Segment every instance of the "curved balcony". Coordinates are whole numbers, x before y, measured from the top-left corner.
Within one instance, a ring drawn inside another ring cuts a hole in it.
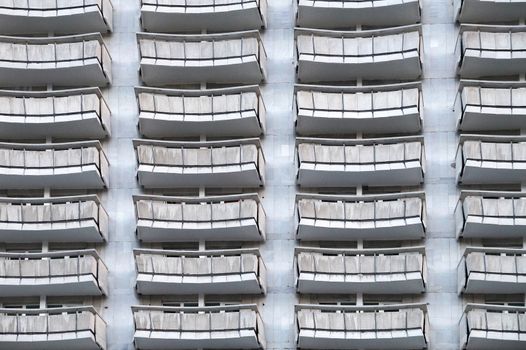
[[[52,308],[42,309],[12,309],[8,308],[0,309],[0,347],[5,349],[22,350],[61,349],[84,350],[106,350],[106,323],[91,305],[75,307]]]
[[[526,1],[521,0],[502,1],[498,0],[455,0],[457,13],[457,20],[463,23],[497,23],[518,22],[524,18],[524,13],[526,13]]]
[[[412,137],[402,137],[370,139],[331,139],[297,138],[297,143],[299,167],[297,178],[298,184],[303,187],[353,187],[361,185],[374,186],[401,186],[418,185],[423,182],[424,174],[424,151],[423,138],[419,136]]]
[[[258,349],[265,348],[265,337],[262,320],[255,305],[232,305],[230,306],[208,307],[170,307],[138,306],[132,307],[134,317],[135,329],[134,341],[136,348],[148,350],[212,348],[219,349]]]
[[[243,139],[239,140],[200,142],[189,142],[134,140],[139,165],[137,173],[139,182],[144,188],[191,188],[208,187],[251,188],[263,186],[265,163],[259,139]]]
[[[39,92],[17,91],[0,91],[0,138],[8,140],[46,139],[46,137],[60,138],[91,139],[102,139],[110,135],[110,122],[111,112],[99,89],[95,88]]]
[[[184,1],[170,0],[164,1],[154,0],[141,0],[141,20],[143,29],[148,32],[169,33],[200,32],[204,30],[208,32],[228,32],[246,30],[259,29],[264,26],[268,7],[266,0],[194,0]]]
[[[498,239],[505,238],[520,238],[525,237],[526,227],[526,194],[521,192],[468,191],[462,191],[460,198],[455,210],[457,232],[457,236],[461,238],[494,238]]]
[[[106,240],[108,235],[109,219],[108,215],[100,203],[98,197],[94,195],[87,196],[56,197],[44,198],[0,198],[0,241],[10,243],[33,243],[45,241],[50,242],[102,242]]]
[[[137,221],[137,234],[139,239],[144,242],[148,242],[217,241],[261,241],[265,239],[266,214],[257,194],[234,195],[205,197],[176,197],[154,196],[134,196]]]
[[[464,131],[484,131],[507,130],[518,130],[526,128],[526,84],[515,82],[471,82],[461,81],[460,97],[462,110],[458,126],[459,130]]]
[[[314,241],[385,240],[418,240],[423,238],[425,234],[426,223],[425,194],[421,192],[408,192],[406,193],[357,196],[350,196],[302,194],[297,194],[297,213],[298,219],[297,238],[301,240]]]
[[[461,25],[461,55],[459,65],[459,73],[462,78],[503,77],[517,76],[524,72],[526,63],[526,26],[495,26],[473,25]]]
[[[108,186],[109,163],[98,141],[64,143],[42,144],[0,143],[0,188],[7,189],[42,189],[48,187],[52,189],[101,189]]]
[[[258,249],[244,249],[201,251],[184,251],[162,250],[134,249],[136,266],[138,274],[136,287],[139,294],[150,295],[199,294],[264,294],[266,290],[266,269]]]
[[[467,185],[478,184],[519,184],[523,182],[526,177],[526,137],[522,136],[501,136],[479,135],[461,135],[456,161],[457,177],[459,183]]]
[[[51,85],[55,86],[78,87],[105,86],[111,83],[111,57],[99,33],[72,36],[56,37],[12,37],[0,36],[0,87],[13,87],[46,86]]]
[[[62,251],[47,253],[0,253],[0,297],[19,297],[43,295],[48,296],[94,296],[107,295],[108,277],[108,270],[95,250],[80,250],[76,251]]]
[[[422,115],[423,103],[420,91],[420,84],[405,84],[359,87],[339,87],[296,85],[296,109],[297,113],[296,130],[299,134],[307,136],[356,134],[360,132],[368,134],[413,133],[419,132],[422,127]]]
[[[425,304],[402,304],[400,305],[378,306],[343,306],[309,305],[296,305],[298,347],[304,349],[423,349],[427,348],[427,309]]]
[[[113,14],[113,6],[110,0],[59,0],[53,1],[31,0],[24,1],[10,0],[0,0],[0,32],[11,35],[53,34],[67,34],[101,32],[108,32],[112,30]]]
[[[422,72],[421,53],[422,49],[420,24],[402,27],[385,29],[348,32],[307,29],[296,29],[297,54],[298,58],[298,80],[304,83],[352,81],[357,79],[374,80],[414,80],[419,78]]]
[[[297,17],[297,25],[308,28],[314,28],[333,29],[354,27],[358,25],[381,27],[393,27],[403,25],[414,24],[420,22],[421,13],[420,0],[372,0],[368,1],[352,0],[297,0],[298,4]]]
[[[142,81],[147,85],[164,86],[183,84],[203,83],[244,84],[259,84],[264,78],[266,56],[260,36],[258,31],[249,31],[221,34],[210,34],[188,35],[138,33],[137,37],[140,51],[140,72]]]
[[[467,247],[457,268],[458,282],[459,293],[476,294],[523,294],[526,290],[526,250],[522,249],[492,248],[483,248]]]
[[[204,90],[176,90],[145,88],[135,88],[139,107],[139,127],[141,134],[149,138],[160,138],[197,137],[204,135],[211,137],[256,137],[261,135],[264,129],[266,112],[259,88],[255,86]]]
[[[425,247],[382,249],[334,249],[306,248],[300,247],[295,250],[296,258],[297,280],[296,286],[299,293],[308,294],[353,294],[357,293],[382,294],[387,291],[391,294],[417,294],[425,291]]]
[[[524,349],[526,345],[526,327],[524,321],[526,317],[526,308],[479,304],[468,304],[459,323],[460,333],[460,343],[461,349],[494,350],[494,349],[511,350],[515,350]]]

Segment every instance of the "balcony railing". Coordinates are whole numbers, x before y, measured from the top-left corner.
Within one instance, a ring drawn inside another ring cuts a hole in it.
[[[197,137],[203,135],[214,137],[256,137],[261,135],[264,129],[266,112],[259,88],[255,86],[245,86],[247,87],[203,90],[176,90],[145,88],[136,88],[139,110],[139,128],[141,133],[149,138]]]
[[[461,81],[460,99],[462,109],[458,127],[462,131],[482,131],[505,130],[518,130],[526,128],[526,84],[518,82]]]
[[[400,305],[378,306],[339,306],[317,305],[297,305],[296,310],[298,333],[298,347],[304,349],[427,349],[427,309],[425,304],[402,304]]]
[[[296,129],[299,134],[308,136],[355,134],[360,132],[368,134],[415,133],[420,132],[422,125],[422,118],[421,113],[423,101],[420,92],[420,84],[411,83],[407,84],[388,85],[368,87],[337,87],[302,85],[296,85],[296,108],[297,114]]]
[[[143,30],[150,32],[165,32],[169,33],[200,32],[204,30],[211,32],[230,32],[234,31],[259,29],[264,26],[268,6],[266,0],[188,0],[184,1],[172,0],[141,0],[141,19]]]
[[[459,75],[464,78],[500,77],[517,76],[524,72],[526,63],[526,26],[500,26],[478,25],[461,25],[461,55],[459,65]]]
[[[412,25],[403,27],[384,29],[349,32],[308,29],[296,29],[297,54],[298,58],[298,80],[305,83],[351,81],[359,79],[374,80],[414,80],[420,78],[422,71],[421,55],[422,47],[421,40],[420,25]]]
[[[42,189],[48,187],[54,189],[100,189],[108,187],[109,163],[98,141],[42,144],[0,143],[0,188],[7,189]]]
[[[421,239],[425,236],[426,220],[425,194],[421,192],[409,192],[403,193],[359,196],[298,194],[297,199],[297,215],[298,219],[297,236],[299,240],[322,241],[352,241],[361,239],[372,240],[416,240]]]
[[[495,349],[510,350],[523,349],[526,345],[526,330],[524,325],[524,321],[526,317],[526,308],[479,304],[468,304],[461,319],[459,324],[460,332],[460,347],[463,349]]]
[[[460,143],[457,152],[456,162],[457,176],[459,183],[467,185],[478,184],[519,184],[524,181],[526,174],[526,137],[519,136],[469,135],[465,134],[460,136]]]
[[[56,86],[77,87],[105,86],[111,83],[111,58],[100,33],[59,37],[14,37],[0,36],[0,87],[19,87],[52,85]]]
[[[141,185],[146,188],[179,188],[220,187],[251,188],[263,186],[264,179],[265,163],[259,139],[243,139],[239,140],[200,142],[189,142],[134,140],[138,161],[138,178]]]
[[[207,307],[172,307],[140,306],[132,307],[135,324],[135,333],[134,338],[135,346],[140,349],[180,349],[203,348],[236,349],[260,349],[265,348],[265,337],[262,320],[255,305],[233,305],[229,306]]]
[[[0,0],[0,32],[6,34],[15,35],[50,34],[48,33],[63,34],[88,33],[95,32],[107,32],[112,30],[113,14],[113,6],[110,0],[53,0],[49,1],[37,0],[18,1],[16,0]]]
[[[425,291],[425,247],[420,247],[385,249],[338,249],[304,248],[296,248],[297,287],[298,293],[311,294],[353,294],[357,293],[382,294],[387,291],[391,294],[417,294]]]
[[[402,137],[370,139],[331,139],[297,138],[297,143],[299,168],[297,176],[299,185],[303,187],[352,187],[361,185],[374,186],[399,186],[418,185],[423,182],[425,162],[423,140],[419,135],[414,137]]]
[[[210,294],[263,294],[266,290],[266,269],[258,249],[244,249],[201,251],[183,251],[136,249],[134,252],[137,271],[137,290],[139,294],[152,295],[197,294],[201,293]]]
[[[332,29],[354,27],[358,25],[362,25],[380,27],[391,27],[418,23],[421,17],[420,0],[297,0],[298,5],[297,24],[302,27]]]
[[[109,223],[108,215],[100,203],[98,197],[94,195],[87,196],[56,197],[44,198],[0,198],[0,241],[9,243],[48,242],[101,242],[107,239]]]
[[[520,0],[503,1],[495,0],[455,0],[455,6],[457,14],[457,20],[463,23],[501,23],[518,22],[524,18],[524,13],[526,13],[526,0]]]
[[[12,309],[8,308],[0,309],[0,347],[6,349],[25,349],[30,350],[55,349],[106,350],[106,324],[93,307],[87,306],[71,307],[40,309]]]
[[[164,86],[207,82],[208,83],[220,83],[259,84],[264,78],[266,56],[258,30],[223,34],[176,35],[139,33],[137,37],[140,51],[140,66],[142,81],[147,85]]]
[[[241,195],[234,195],[207,197],[176,197],[154,196],[134,196],[137,221],[137,234],[140,240],[146,242],[167,242],[196,241],[202,240],[209,241],[260,241],[265,240],[266,215],[258,195],[254,194],[243,194]]]
[[[0,253],[0,296],[7,297],[37,296],[41,295],[50,296],[98,296],[107,294],[108,278],[108,270],[95,250],[79,250],[75,251],[62,251],[47,253]]]
[[[485,248],[467,247],[457,268],[458,280],[458,288],[460,293],[475,294],[522,294],[526,289],[526,250],[522,249],[494,248]]]
[[[7,140],[46,139],[45,137],[87,139],[102,139],[110,134],[110,122],[111,112],[98,87],[85,89],[65,90],[45,92],[11,91],[0,91],[0,138]]]
[[[493,238],[497,239],[508,238],[521,238],[525,236],[526,226],[526,194],[519,192],[470,191],[462,191],[460,198],[455,210],[457,236],[463,238]]]

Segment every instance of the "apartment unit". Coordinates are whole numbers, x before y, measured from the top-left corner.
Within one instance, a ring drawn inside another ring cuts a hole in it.
[[[459,324],[460,347],[468,349],[520,349],[526,346],[523,322],[526,312],[525,302],[526,288],[523,284],[524,274],[525,238],[522,226],[522,208],[526,179],[523,169],[525,140],[523,120],[524,116],[524,94],[526,87],[524,58],[526,31],[524,24],[526,2],[493,2],[464,0],[459,6],[456,19],[460,22],[458,72],[460,84],[455,107],[458,112],[458,128],[460,136],[456,157],[457,180],[461,191],[455,211],[456,231],[463,252],[458,265],[458,292],[464,298],[464,312]]]
[[[0,144],[0,309],[0,349],[107,349],[107,325],[102,315],[103,300],[108,294],[109,272],[101,253],[110,233],[109,217],[99,197],[109,185],[109,161],[105,153],[104,143],[111,133],[111,112],[102,91],[112,82],[112,60],[103,38],[112,30],[113,7],[109,0],[87,1],[0,1]]]

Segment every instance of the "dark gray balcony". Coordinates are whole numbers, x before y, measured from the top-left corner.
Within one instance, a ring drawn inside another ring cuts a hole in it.
[[[526,1],[522,0],[509,0],[505,1],[497,0],[455,0],[455,5],[457,13],[457,19],[462,23],[499,23],[518,22],[524,18],[524,13],[526,13]]]

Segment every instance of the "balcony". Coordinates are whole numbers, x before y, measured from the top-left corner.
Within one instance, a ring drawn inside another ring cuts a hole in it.
[[[306,136],[335,135],[363,133],[370,134],[417,133],[422,129],[422,117],[421,112],[423,103],[420,91],[420,84],[405,84],[359,87],[338,87],[303,85],[296,85],[296,109],[297,113],[296,130],[299,134]]]
[[[414,24],[420,22],[421,11],[419,0],[373,0],[367,1],[345,0],[297,0],[298,4],[297,23],[299,27],[333,29],[354,27],[358,25],[381,27],[393,27],[403,25]]]
[[[68,349],[75,350],[106,350],[106,323],[92,306],[55,308],[41,309],[12,309],[8,308],[0,309],[0,348],[14,350]]]
[[[11,35],[53,34],[69,34],[99,32],[108,32],[112,30],[112,25],[113,7],[110,0],[59,0],[53,1],[31,0],[24,1],[10,0],[0,0],[0,32]]]
[[[474,79],[485,77],[509,77],[518,76],[524,72],[524,68],[526,64],[526,26],[495,26],[473,25],[461,25],[461,55],[459,65],[459,73],[462,78]]]
[[[461,238],[480,238],[484,239],[491,238],[501,239],[506,238],[521,238],[525,237],[526,227],[526,194],[521,192],[467,191],[462,191],[460,198],[455,210],[457,236]]]
[[[303,83],[353,81],[358,79],[371,80],[417,80],[421,75],[422,71],[421,52],[422,48],[421,39],[421,25],[413,25],[404,27],[350,32],[309,29],[296,29],[297,54],[298,58],[298,80]]]
[[[153,0],[141,0],[141,19],[143,30],[150,32],[171,32],[175,33],[194,32],[200,32],[204,30],[208,32],[227,32],[258,29],[264,27],[267,10],[267,0],[228,0],[224,1],[214,0],[195,0],[185,1],[169,0],[165,1]]]
[[[312,241],[339,241],[372,240],[418,240],[423,238],[425,234],[426,222],[425,196],[424,192],[409,192],[403,193],[359,196],[297,194],[297,215],[298,219],[297,238],[301,240]]]
[[[38,243],[43,241],[50,242],[87,242],[94,243],[106,241],[108,235],[109,219],[108,215],[101,205],[97,196],[90,195],[88,196],[54,197],[48,198],[0,198],[0,241],[8,243]]]
[[[460,93],[462,113],[458,125],[460,131],[484,131],[507,130],[518,130],[526,128],[526,84],[522,84],[518,82],[472,82],[461,81],[461,88]]]
[[[343,306],[309,305],[296,305],[298,348],[307,349],[422,349],[427,348],[427,328],[429,327],[427,319],[427,309],[425,304],[404,304],[400,305],[378,306]]]
[[[52,189],[101,189],[108,186],[109,163],[98,141],[64,143],[44,144],[0,143],[0,188],[7,189],[43,189],[48,187]]]
[[[234,195],[207,197],[175,197],[153,196],[134,196],[137,221],[137,234],[139,239],[144,242],[165,242],[226,241],[261,241],[265,239],[266,216],[258,195],[254,194],[243,194],[241,195]]]
[[[136,266],[138,274],[136,287],[139,294],[145,295],[206,294],[264,294],[266,290],[266,269],[258,249],[244,249],[201,251],[182,251],[162,250],[134,249]]]
[[[519,184],[523,182],[526,176],[526,137],[522,136],[501,136],[479,135],[469,135],[465,134],[460,136],[460,142],[456,160],[457,178],[460,184],[468,185],[497,184]]]
[[[200,142],[189,142],[134,140],[135,147],[139,164],[137,174],[139,182],[144,188],[195,188],[204,187],[253,188],[263,186],[265,163],[259,139],[243,139],[239,140]]]
[[[0,87],[56,86],[77,87],[105,86],[111,84],[111,58],[100,34],[86,34],[82,35],[59,37],[12,37],[0,36]]]
[[[526,307],[514,307],[478,304],[468,304],[461,319],[459,324],[461,341],[460,345],[462,349],[491,350],[497,349],[506,350],[517,350],[524,349],[526,345],[526,329],[524,323],[526,316]]]
[[[338,249],[304,248],[296,248],[297,289],[299,293],[308,294],[354,294],[358,293],[375,294],[383,294],[387,291],[391,294],[417,294],[425,291],[425,247],[382,249]]]
[[[139,127],[141,134],[149,138],[166,138],[197,137],[204,135],[211,137],[256,137],[261,135],[264,129],[266,112],[259,88],[254,86],[204,90],[176,90],[145,88],[136,88],[139,110]]]
[[[262,320],[255,305],[232,305],[230,306],[208,307],[170,307],[140,306],[132,307],[135,324],[135,331],[134,340],[136,348],[148,350],[160,349],[190,349],[203,348],[226,349],[260,349],[265,348],[265,337]]]
[[[403,137],[368,139],[331,139],[297,138],[299,170],[297,176],[297,182],[302,187],[353,187],[362,185],[371,186],[405,186],[418,185],[423,182],[425,161],[423,139],[420,135],[412,137]]]
[[[148,86],[165,86],[181,84],[209,83],[230,84],[259,84],[264,78],[266,56],[258,30],[221,34],[182,35],[141,33],[137,34],[140,52],[140,72],[142,81]]]
[[[45,139],[48,137],[65,139],[69,138],[80,139],[102,139],[110,134],[110,121],[111,113],[107,104],[98,88],[83,89],[42,92],[14,91],[0,91],[0,138],[7,140]]]
[[[526,289],[526,250],[522,249],[492,248],[481,248],[467,247],[457,268],[459,293],[472,294],[523,294]]]
[[[501,1],[497,0],[455,0],[457,13],[457,19],[462,23],[499,23],[518,22],[524,18],[524,13],[526,13],[526,1],[522,0]]]
[[[20,297],[44,295],[49,296],[96,296],[107,295],[108,275],[108,270],[95,250],[80,250],[76,251],[60,251],[48,253],[0,253],[0,297]]]

